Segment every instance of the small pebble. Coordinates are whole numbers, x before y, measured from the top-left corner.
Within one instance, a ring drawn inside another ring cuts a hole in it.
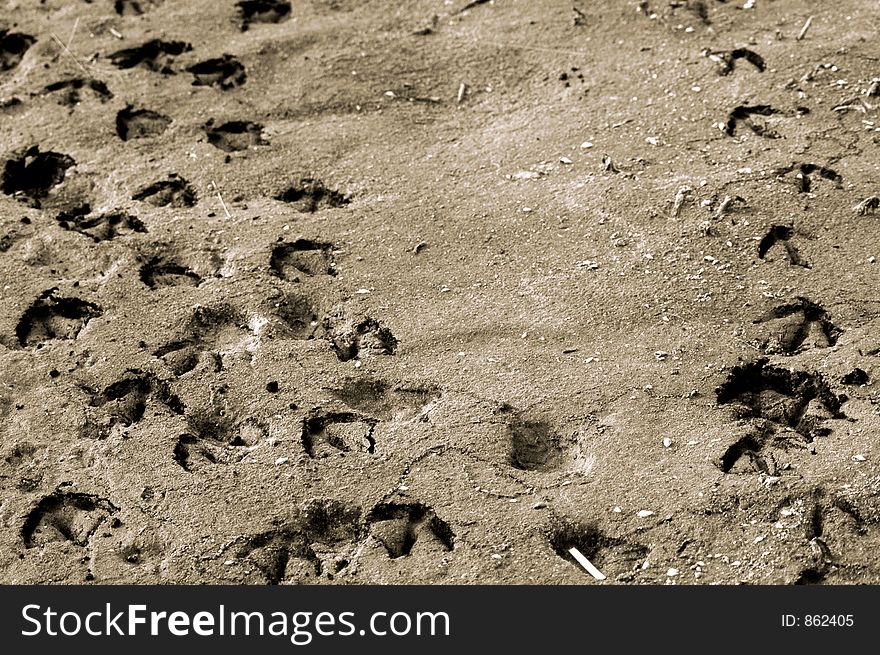
[[[284,464],[288,462],[289,461],[289,457],[278,457],[275,461],[275,465],[279,466]]]
[[[646,518],[651,516],[655,513],[654,512],[649,510],[640,510],[636,515],[640,518]]]
[[[675,568],[669,568],[667,572],[667,576],[669,577],[673,577],[678,576],[680,572],[679,569]]]

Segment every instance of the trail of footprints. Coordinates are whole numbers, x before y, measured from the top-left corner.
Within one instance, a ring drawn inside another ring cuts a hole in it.
[[[431,508],[415,503],[391,501],[378,504],[363,516],[360,508],[327,499],[311,502],[289,523],[246,538],[236,546],[235,557],[251,561],[272,584],[336,574],[349,563],[340,553],[366,535],[381,543],[391,558],[406,557],[417,544],[431,544],[442,552],[452,550],[455,536]],[[716,392],[718,405],[736,406],[749,426],[746,433],[728,447],[716,464],[725,473],[753,471],[777,475],[780,456],[792,449],[803,449],[828,430],[825,422],[840,417],[840,400],[820,374],[784,369],[761,359],[735,368]],[[100,435],[138,423],[152,404],[185,418],[189,429],[178,437],[171,457],[185,472],[194,474],[209,466],[238,462],[269,433],[266,423],[238,412],[188,410],[171,390],[170,382],[134,369],[102,391],[92,393],[91,406],[107,414]],[[318,459],[353,453],[371,457],[379,447],[372,435],[380,421],[425,419],[421,412],[439,397],[439,390],[396,388],[377,380],[357,379],[333,393],[350,411],[314,409],[302,419],[301,444],[307,457]],[[330,314],[321,318],[308,299],[291,293],[278,304],[276,334],[286,339],[326,338],[341,362],[370,354],[393,354],[398,344],[391,331],[373,318]],[[220,371],[223,346],[238,343],[251,331],[245,316],[231,306],[198,307],[176,338],[154,351],[175,376],[185,375],[204,361]],[[28,549],[64,539],[84,547],[99,526],[119,510],[109,500],[88,494],[57,490],[38,502],[22,526],[22,540]],[[244,85],[248,76],[243,63],[228,53],[179,70],[176,60],[193,49],[189,43],[156,39],[109,54],[110,63],[121,69],[141,68],[164,75],[190,73],[194,84],[228,91]],[[102,316],[103,308],[82,298],[61,295],[53,288],[41,294],[23,314],[15,330],[15,348],[40,348],[52,341],[74,339],[90,320]],[[767,355],[792,355],[805,349],[833,346],[841,333],[822,307],[803,297],[774,308],[753,321],[772,329],[763,347]],[[510,467],[523,472],[548,473],[565,466],[565,446],[552,425],[507,405],[498,408],[508,430]],[[70,156],[33,146],[8,158],[0,180],[0,191],[38,208],[76,162]],[[643,545],[604,535],[596,525],[576,525],[564,519],[547,537],[559,556],[569,560],[568,548],[575,546],[607,573],[624,575],[648,553]],[[304,238],[274,245],[267,269],[281,280],[294,284],[310,277],[336,275],[332,243]],[[94,215],[86,204],[57,214],[58,225],[99,242],[148,231],[141,220],[122,211]],[[317,179],[305,177],[280,191],[275,198],[305,212],[346,206],[351,199]],[[208,143],[227,153],[267,144],[260,123],[232,120],[217,125],[212,119],[203,127]],[[148,288],[200,284],[202,276],[172,256],[155,255],[141,262],[138,276]],[[131,199],[160,207],[192,207],[199,201],[196,191],[185,178],[172,174],[135,192]],[[116,131],[122,141],[160,136],[173,119],[150,109],[127,106],[116,115]],[[775,117],[806,112],[802,107],[788,113],[768,105],[742,105],[731,110],[724,131],[733,137],[741,125],[766,139],[779,137],[771,124]],[[275,0],[244,0],[236,4],[241,31],[259,23],[278,23],[290,18],[291,3]],[[822,538],[822,511],[817,500],[805,535],[816,552],[815,565],[802,573],[802,582],[822,581],[834,560]],[[114,96],[100,80],[74,78],[47,85],[42,93],[57,94],[61,103],[73,108],[87,91],[104,103]],[[816,174],[840,187],[842,177],[830,168],[804,162],[777,170],[781,179],[791,175],[798,192],[811,192]],[[759,259],[781,246],[792,265],[809,267],[792,243],[793,227],[773,224],[758,246]],[[0,31],[0,71],[15,68],[36,40],[30,35]],[[708,54],[726,76],[741,58],[764,72],[764,58],[747,48]],[[140,15],[161,6],[162,0],[116,0],[114,7],[118,15]],[[833,505],[864,526],[858,511],[838,498]],[[861,384],[867,379],[854,372],[847,384]]]

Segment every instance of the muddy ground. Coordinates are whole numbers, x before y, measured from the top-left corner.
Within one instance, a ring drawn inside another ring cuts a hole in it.
[[[605,584],[880,583],[880,453],[876,380],[880,372],[880,217],[875,214],[880,158],[879,5],[863,0],[544,1],[262,0],[1,0],[0,16],[0,583],[598,583],[567,554],[575,545],[608,577]]]

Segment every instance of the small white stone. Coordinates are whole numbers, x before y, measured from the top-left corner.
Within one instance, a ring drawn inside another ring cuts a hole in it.
[[[655,513],[654,512],[649,510],[640,510],[636,515],[640,518],[646,518],[651,516]]]
[[[667,572],[667,576],[669,577],[673,577],[678,576],[680,572],[679,569],[675,568],[669,568]]]
[[[289,457],[278,457],[275,461],[275,465],[279,466],[285,464],[289,461]]]
[[[621,507],[617,506],[615,506],[612,510],[612,512],[617,513],[621,513],[622,511]]]
[[[865,456],[861,454],[857,454],[852,457],[852,460],[858,462],[862,462],[866,461],[866,457]]]
[[[563,164],[568,165],[572,164],[572,160],[567,157],[563,156],[558,160]]]
[[[584,149],[588,149],[593,147],[593,143],[589,141],[584,141],[580,146],[580,148]]]
[[[664,437],[662,441],[664,448],[670,448],[673,442],[671,438],[668,437]]]

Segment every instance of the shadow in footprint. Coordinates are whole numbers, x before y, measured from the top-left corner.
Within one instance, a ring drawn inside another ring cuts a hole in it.
[[[106,427],[108,431],[116,425],[129,427],[142,419],[150,402],[154,400],[178,415],[182,415],[185,410],[184,404],[172,391],[168,382],[160,379],[153,374],[136,369],[130,369],[117,381],[109,385],[99,393],[95,394],[90,403],[92,407],[101,408],[109,417]]]
[[[748,106],[742,105],[734,108],[730,113],[727,120],[725,128],[725,133],[729,136],[734,136],[740,123],[744,125],[757,135],[765,138],[774,139],[780,138],[779,134],[770,128],[763,122],[755,120],[754,116],[773,116],[781,113],[779,110],[769,105],[760,105]]]
[[[367,413],[384,421],[417,419],[427,421],[427,412],[441,396],[440,387],[419,387],[393,386],[381,380],[365,378],[348,379],[340,389],[331,391],[334,396],[353,409]]]
[[[348,564],[348,560],[335,552],[350,547],[359,538],[361,512],[359,508],[334,499],[319,498],[310,500],[287,521],[283,525],[246,538],[235,552],[236,559],[245,559],[254,564],[269,584],[275,585],[284,582],[307,583],[325,575],[330,579]]]
[[[325,317],[323,322],[327,337],[339,361],[349,361],[363,356],[386,355],[393,355],[398,345],[398,341],[389,328],[385,327],[378,321],[370,317],[346,317],[338,315]]]
[[[262,138],[263,125],[247,121],[230,121],[215,127],[212,119],[205,126],[205,133],[210,144],[227,153],[245,150],[255,146],[268,145],[268,141]]]
[[[126,141],[130,139],[152,137],[158,136],[165,132],[172,121],[170,117],[148,109],[134,109],[130,104],[116,114],[116,128],[117,134],[121,140]]]
[[[335,264],[332,254],[333,247],[331,243],[302,239],[298,239],[292,242],[282,242],[275,245],[272,250],[269,263],[271,272],[279,278],[292,281],[299,281],[300,276],[331,275],[336,275]]]
[[[179,208],[192,207],[197,203],[197,195],[194,189],[186,179],[171,173],[167,179],[158,181],[147,186],[132,195],[132,200],[143,201],[157,207],[163,207],[167,206]]]
[[[146,13],[152,9],[161,5],[164,0],[115,0],[114,4],[114,8],[117,14],[121,16],[139,16]]]
[[[62,212],[57,215],[56,219],[62,229],[77,232],[89,237],[96,242],[110,240],[122,235],[137,233],[147,233],[147,228],[138,218],[125,212],[119,211],[96,215],[90,215],[90,206],[86,205],[67,212]]]
[[[437,516],[433,509],[420,503],[386,502],[377,505],[369,513],[366,519],[370,535],[382,544],[392,559],[409,556],[417,545],[421,549],[430,549],[442,552],[453,551],[455,537],[454,532],[448,524]]]
[[[372,434],[379,420],[353,412],[328,412],[316,411],[303,420],[301,439],[304,452],[313,458],[322,458],[349,452],[360,452],[372,454],[375,452],[375,440]]]
[[[609,537],[602,532],[596,523],[580,523],[564,519],[557,522],[550,532],[549,543],[557,555],[569,562],[585,575],[589,575],[569,552],[571,548],[576,548],[604,575],[609,578],[614,578],[631,573],[647,556],[649,551],[647,547],[624,539]]]
[[[222,57],[209,59],[198,63],[185,69],[194,76],[193,86],[214,86],[224,90],[228,90],[242,86],[246,82],[247,76],[245,67],[238,59],[226,53]]]
[[[119,509],[108,500],[94,495],[84,493],[56,491],[42,499],[28,515],[21,530],[22,539],[26,548],[41,546],[54,541],[68,541],[78,546],[87,546],[90,538],[104,521]]]
[[[177,56],[192,50],[191,44],[180,41],[166,41],[159,39],[155,39],[138,46],[117,51],[109,55],[111,63],[119,69],[130,69],[136,67],[142,67],[152,71],[168,75],[176,73],[171,66]]]
[[[771,248],[778,244],[782,246],[785,251],[790,264],[807,268],[811,268],[810,264],[801,257],[796,247],[791,241],[794,231],[792,227],[780,225],[773,225],[759,243],[758,250],[758,258],[764,260]]]
[[[350,203],[350,199],[339,191],[328,189],[321,180],[305,177],[299,179],[284,191],[277,195],[276,199],[294,206],[297,210],[310,213],[314,213],[320,209],[341,207]]]
[[[0,30],[0,71],[6,71],[11,70],[19,65],[25,54],[36,41],[35,37],[26,34],[14,32],[10,32],[6,30]]]
[[[33,146],[6,161],[0,182],[0,192],[23,199],[33,206],[39,208],[42,200],[47,196],[50,190],[64,181],[67,170],[77,164],[71,156],[51,151],[41,153],[38,146]]]
[[[63,80],[47,85],[43,90],[43,94],[59,93],[59,102],[63,105],[70,107],[74,107],[82,101],[82,90],[90,90],[102,103],[105,103],[114,97],[112,93],[103,81],[94,79],[76,78]]]
[[[23,314],[18,323],[15,330],[17,342],[20,347],[42,347],[46,342],[56,339],[75,339],[84,326],[92,319],[102,315],[102,309],[96,304],[75,297],[61,297],[56,295],[57,289],[53,288],[42,293]]]
[[[833,346],[843,331],[833,324],[827,311],[821,306],[803,297],[797,297],[794,302],[782,304],[773,308],[752,322],[756,324],[769,323],[778,327],[774,335],[764,348],[767,353],[781,352],[787,354],[793,354],[804,348],[814,347],[821,348]]]
[[[198,274],[186,266],[160,256],[155,256],[140,266],[139,273],[140,280],[151,289],[167,286],[198,286],[202,279]]]
[[[291,12],[291,3],[286,0],[240,0],[236,5],[240,21],[240,31],[246,31],[253,23],[278,23],[287,20]]]
[[[725,382],[716,389],[717,405],[731,405],[739,409],[739,417],[750,420],[745,433],[726,449],[716,463],[724,473],[734,472],[741,460],[748,460],[753,470],[776,476],[777,471],[772,449],[806,448],[816,437],[829,434],[831,430],[823,425],[828,419],[845,418],[840,409],[842,403],[819,373],[796,371],[769,365],[766,357],[756,361],[734,367]]]
[[[504,418],[509,437],[509,464],[518,470],[546,472],[557,470],[562,467],[564,451],[559,437],[547,421],[531,419],[511,405],[503,404],[498,411]]]

